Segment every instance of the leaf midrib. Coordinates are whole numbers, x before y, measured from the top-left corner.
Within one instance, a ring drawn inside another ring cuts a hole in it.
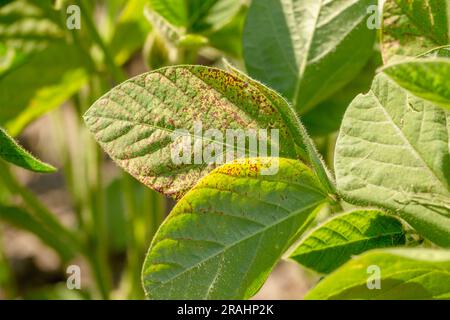
[[[293,102],[295,106],[297,103],[298,97],[300,93],[300,85],[303,80],[303,76],[306,69],[307,63],[311,52],[311,48],[316,32],[319,19],[323,4],[323,0],[319,0],[319,3],[317,13],[314,20],[313,30],[308,40],[306,47],[305,53],[301,62],[299,66],[298,65],[298,70],[297,77],[295,85],[295,90],[292,102]],[[295,21],[295,17],[294,15],[294,19]]]

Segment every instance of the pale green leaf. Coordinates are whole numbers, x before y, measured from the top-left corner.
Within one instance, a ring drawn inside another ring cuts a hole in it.
[[[143,47],[147,34],[150,32],[151,28],[144,16],[144,7],[148,0],[131,0],[126,2],[125,6],[121,12],[114,27],[114,32],[109,45],[115,60],[118,65],[122,65],[139,49]]]
[[[383,36],[382,47],[383,55],[386,62],[397,56],[416,56],[436,47],[450,44],[450,0],[386,0],[383,11],[383,28],[382,32]]]
[[[55,168],[37,159],[24,149],[15,142],[1,127],[0,130],[0,158],[2,158],[6,161],[31,171],[43,173],[51,173],[56,171]]]
[[[87,82],[87,73],[84,67],[84,61],[77,46],[65,43],[63,26],[59,25],[59,14],[51,8],[51,1],[46,0],[41,2],[20,0],[12,2],[0,8],[0,40],[8,49],[7,54],[14,55],[13,59],[18,60],[9,64],[8,68],[0,72],[0,125],[6,127],[13,136],[17,136],[26,125],[48,111],[59,106],[82,87]]]
[[[376,210],[357,210],[335,216],[321,224],[302,239],[295,251],[291,254],[290,258],[307,267],[320,273],[329,273],[336,269],[351,258],[351,257],[372,249],[398,246],[406,244],[405,231],[400,221],[393,217]]]
[[[327,299],[331,300],[350,299],[378,299],[395,300],[399,299],[406,300],[450,299],[450,251],[427,249],[383,249],[371,251],[351,260],[322,281],[313,289],[309,292],[305,298],[319,300]],[[380,270],[380,289],[374,289],[376,273]]]
[[[371,56],[376,32],[367,28],[368,8],[376,4],[376,0],[335,0],[331,1],[303,0],[258,0],[251,3],[244,31],[244,58],[249,75],[278,91],[294,105],[299,112],[304,113],[340,89],[355,76]]]
[[[445,108],[450,109],[450,59],[428,58],[401,62],[389,65],[382,70],[400,85],[417,96],[428,100],[444,107]]]
[[[278,145],[281,156],[295,158],[295,148],[291,135],[278,114],[280,106],[267,97],[258,84],[249,79],[245,80],[222,70],[199,66],[176,66],[162,69],[140,75],[119,85],[97,101],[85,115],[86,123],[104,149],[118,164],[143,183],[165,194],[177,197],[181,196],[201,178],[216,166],[211,163],[176,164],[172,161],[171,150],[181,142],[172,138],[174,132],[178,129],[188,130],[193,140],[199,140],[199,135],[193,136],[195,122],[201,122],[204,132],[209,129],[218,129],[225,138],[227,129],[268,129],[268,139],[261,138],[260,143],[267,143],[269,147]],[[218,144],[223,149],[227,147],[225,139],[221,142],[217,139],[203,139],[203,151],[210,144]],[[279,129],[279,143],[270,139],[272,129]],[[239,150],[248,154],[248,142],[244,150]]]
[[[246,160],[239,164],[227,164],[215,170],[199,182],[175,207],[154,238],[143,268],[143,284],[149,298],[156,299],[238,299],[249,298],[257,292],[278,260],[313,217],[317,207],[326,202],[326,194],[309,168],[295,160],[268,158]],[[277,175],[261,175],[261,169],[277,164],[279,168]]]
[[[38,1],[22,0],[18,0],[5,4],[0,7],[0,43],[4,44],[9,48],[15,49],[17,51],[26,54],[32,53],[46,48],[49,43],[56,41],[60,41],[64,38],[64,33],[61,27],[58,14],[52,7],[51,1],[47,0]]]
[[[450,246],[450,158],[449,151],[450,113],[441,108],[408,93],[385,75],[380,73],[375,79],[371,90],[365,95],[358,96],[347,109],[336,145],[335,165],[338,190],[347,200],[358,203],[374,205],[385,208],[399,215],[425,237],[442,246]]]

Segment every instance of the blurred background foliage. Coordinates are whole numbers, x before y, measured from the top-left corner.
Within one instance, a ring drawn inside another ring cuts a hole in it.
[[[115,85],[137,74],[174,64],[199,64],[221,67],[224,58],[244,70],[242,38],[249,1],[245,0],[99,0],[95,1],[37,0],[1,0],[0,5],[0,126],[34,154],[59,168],[56,173],[44,175],[28,172],[0,161],[0,298],[84,299],[145,298],[139,281],[142,262],[153,235],[174,203],[145,187],[117,168],[95,143],[82,122],[82,115],[92,103]],[[313,108],[301,117],[331,167],[336,134],[346,107],[356,94],[368,90],[375,71],[381,62],[379,50],[374,47],[373,56],[359,74],[337,93]],[[80,265],[82,270],[82,290],[68,290],[66,286],[66,267],[72,264]],[[81,29],[68,30],[67,21],[74,13],[66,9],[75,4],[80,8]]]

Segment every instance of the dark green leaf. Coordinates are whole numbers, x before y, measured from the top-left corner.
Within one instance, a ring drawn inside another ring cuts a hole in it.
[[[371,56],[375,39],[375,31],[367,28],[368,8],[376,4],[376,0],[336,0],[332,1],[302,0],[258,0],[251,3],[244,31],[244,58],[249,75],[278,91],[292,103],[300,113],[304,113],[343,87],[357,74]]]
[[[0,157],[7,161],[23,168],[27,169],[31,171],[43,173],[51,173],[56,171],[56,169],[50,165],[44,163],[37,159],[24,149],[15,142],[4,130],[0,128]]]
[[[384,5],[383,20],[383,34],[382,49],[385,62],[390,60],[395,56],[415,56],[423,53],[435,47],[444,46],[450,44],[449,32],[450,18],[450,0],[386,0]]]
[[[321,224],[310,233],[304,237],[290,257],[299,263],[311,269],[320,273],[329,273],[338,268],[352,257],[371,249],[398,246],[404,245],[406,241],[405,236],[405,231],[400,221],[393,217],[376,210],[358,210],[342,214],[335,216]]]
[[[382,70],[401,86],[417,96],[430,101],[443,107],[450,110],[450,59],[438,58],[421,59],[405,61],[389,65]]]

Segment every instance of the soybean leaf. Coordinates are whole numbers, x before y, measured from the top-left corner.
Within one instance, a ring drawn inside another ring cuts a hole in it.
[[[377,0],[335,0],[331,1],[301,0],[258,0],[251,3],[244,31],[244,58],[249,75],[272,87],[293,103],[297,110],[304,113],[340,89],[355,76],[371,56],[375,39],[375,31],[367,28],[368,8],[376,4]]]
[[[294,143],[278,112],[279,107],[262,92],[256,83],[250,79],[244,80],[223,70],[199,66],[176,66],[161,69],[138,76],[119,85],[97,101],[85,115],[86,123],[104,149],[118,164],[143,183],[167,195],[180,197],[200,179],[215,167],[215,163],[192,159],[195,151],[192,147],[188,163],[175,164],[171,153],[185,137],[173,138],[178,129],[186,130],[187,138],[204,144],[202,150],[207,150],[209,146],[218,146],[217,158],[225,154],[220,151],[227,147],[235,148],[235,144],[227,143],[225,138],[214,136],[204,140],[195,131],[196,124],[200,124],[205,132],[211,128],[225,137],[228,129],[234,130],[253,129],[268,129],[267,139],[261,136],[258,140],[260,145],[264,143],[272,148],[278,146],[280,155],[289,158],[295,157]],[[279,143],[271,138],[273,129],[279,130]],[[249,142],[238,151],[250,155]]]
[[[174,208],[169,216],[160,228],[152,243],[143,268],[143,281],[146,294],[153,299],[236,299],[249,298],[257,292],[282,254],[291,244],[312,218],[318,207],[326,202],[326,194],[319,182],[308,167],[298,161],[279,158],[259,158],[246,160],[236,164],[227,164],[216,169],[198,183]],[[278,166],[278,173],[274,175],[262,175],[261,170],[274,165]]]
[[[0,157],[7,161],[23,168],[27,169],[31,171],[43,173],[51,173],[56,171],[56,169],[50,165],[42,162],[34,157],[28,152],[20,146],[0,127]]]
[[[226,67],[232,74],[244,81],[252,81],[262,94],[272,102],[283,120],[284,123],[294,138],[294,141],[299,148],[297,151],[301,158],[311,164],[315,172],[322,184],[330,194],[336,194],[334,178],[326,166],[322,158],[309,135],[292,106],[281,96],[276,92],[263,84],[253,80],[230,64],[225,60]]]
[[[350,201],[365,205],[369,204],[385,208],[396,213],[424,236],[439,245],[450,246],[450,181],[449,130],[450,113],[431,103],[409,94],[384,74],[380,74],[376,78],[369,93],[356,97],[345,114],[337,142],[335,160],[337,187],[342,196]]]
[[[382,70],[401,86],[419,97],[426,99],[450,110],[450,59],[428,58],[401,62],[389,65]]]
[[[310,135],[317,137],[322,137],[338,131],[345,112],[348,106],[355,97],[362,92],[367,92],[370,88],[374,77],[379,66],[382,65],[381,56],[379,52],[375,52],[370,60],[357,76],[341,90],[335,93],[326,100],[320,103],[313,109],[304,114],[301,119]]]
[[[216,30],[220,28],[230,21],[233,16],[237,13],[242,5],[242,1],[238,0],[153,0],[149,0],[150,7],[169,22],[178,27],[183,27],[187,33],[199,33],[212,30]]]
[[[353,256],[364,252],[371,249],[397,246],[404,245],[406,241],[403,226],[399,220],[380,211],[376,210],[357,210],[350,212],[338,215],[324,222],[303,238],[296,249],[290,257],[299,263],[311,269],[320,273],[329,273],[341,266]]]
[[[322,281],[306,295],[305,299],[328,299],[332,300],[343,299],[431,299],[450,299],[450,251],[426,249],[384,249],[371,251],[351,260]],[[380,275],[379,289],[372,288],[377,285],[375,278]]]
[[[231,21],[226,24],[221,28],[207,33],[207,36],[210,46],[219,50],[235,58],[241,59],[242,55],[242,38],[244,26],[245,19],[247,15],[247,7],[242,7],[240,11],[235,16]]]
[[[52,248],[60,255],[62,259],[66,261],[73,257],[74,253],[69,245],[68,247],[66,243],[61,241],[60,237],[52,232],[30,214],[26,211],[20,208],[0,205],[0,220],[1,220],[21,229],[32,233],[48,246]]]
[[[151,28],[145,18],[143,13],[145,4],[147,3],[147,0],[130,0],[132,1],[127,1],[125,6],[121,12],[114,29],[114,32],[109,45],[114,56],[117,64],[121,65],[125,63],[137,50],[143,46],[147,35]]]
[[[150,23],[155,30],[154,33],[159,36],[165,40],[175,44],[179,41],[182,36],[182,30],[171,24],[165,17],[161,15],[158,12],[151,10],[147,5],[144,10],[145,17]]]
[[[54,41],[59,41],[63,39],[64,33],[61,27],[58,13],[52,9],[51,1],[47,0],[38,1],[22,0],[18,0],[3,4],[0,8],[0,42],[6,45],[7,48],[12,49],[21,54],[29,54],[43,49],[50,43]]]
[[[81,88],[87,82],[87,72],[84,68],[84,58],[80,54],[78,46],[65,43],[63,27],[58,22],[59,15],[52,9],[50,1],[26,1],[22,0],[12,2],[0,8],[0,40],[16,58],[17,62],[12,64],[0,74],[0,106],[0,123],[14,136],[18,135],[27,124],[46,112],[60,105]]]
[[[385,62],[390,60],[395,56],[415,56],[423,53],[435,47],[444,46],[450,44],[449,32],[450,18],[450,0],[432,0],[428,1],[418,0],[386,0],[384,5],[382,35],[383,33],[382,49]]]

